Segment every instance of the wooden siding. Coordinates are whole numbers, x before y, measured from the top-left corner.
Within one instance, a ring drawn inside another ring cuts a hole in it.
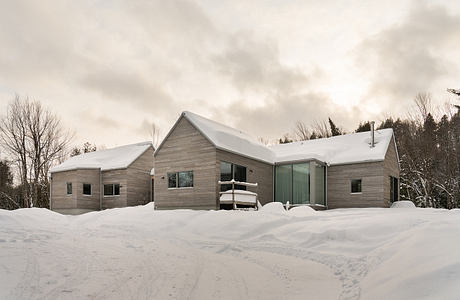
[[[327,205],[329,209],[336,208],[371,207],[384,207],[384,161],[380,162],[362,163],[331,166],[327,168]],[[351,194],[351,179],[362,179],[362,193]]]
[[[128,182],[127,187],[127,206],[143,205],[150,202],[151,188],[151,177],[150,173],[153,166],[153,158],[154,152],[153,148],[149,148],[148,150],[143,153],[140,157],[127,168],[127,178],[126,176]]]
[[[100,202],[100,183],[99,185],[100,177],[99,178],[100,171],[97,169],[80,169],[54,173],[52,175],[52,199],[51,203],[52,209],[58,211],[64,209],[66,210],[71,209],[92,210],[99,210]],[[92,185],[92,195],[83,195],[83,183],[88,183]],[[66,182],[72,182],[72,195],[66,195]]]
[[[389,146],[385,157],[384,168],[384,197],[385,207],[391,206],[390,199],[390,187],[391,183],[390,180],[390,176],[395,177],[399,179],[400,175],[400,171],[399,166],[397,154],[396,147],[393,139],[392,139]],[[399,190],[398,192],[398,200],[399,198]]]
[[[51,196],[52,194],[51,203],[51,210],[60,209],[66,209],[77,208],[77,196],[76,191],[77,185],[76,180],[77,174],[77,170],[71,170],[73,171],[68,171],[56,173],[52,173]],[[66,183],[71,181],[72,185],[72,195],[67,195]]]
[[[163,142],[162,146],[156,154],[154,163],[155,167],[155,179],[154,183],[155,201],[155,205],[157,209],[190,208],[195,209],[217,209],[216,194],[217,184],[216,161],[216,150],[214,146],[187,120],[182,116],[170,134]],[[194,188],[168,189],[167,173],[181,171],[193,171]]]
[[[128,188],[127,169],[119,169],[115,170],[102,171],[102,181],[103,185],[106,184],[120,184],[120,196],[104,196],[103,194],[102,201],[102,209],[114,208],[119,207],[123,207],[127,206]]]
[[[239,155],[218,149],[217,151],[216,172],[217,179],[220,179],[220,170],[222,161],[238,164],[247,168],[247,181],[253,183],[258,183],[258,188],[248,188],[248,190],[258,193],[258,200],[263,204],[273,201],[273,165],[265,163]],[[219,188],[217,187],[216,199],[218,199],[219,193]]]

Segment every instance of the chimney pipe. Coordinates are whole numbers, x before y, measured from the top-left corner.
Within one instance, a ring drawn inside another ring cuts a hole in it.
[[[375,145],[375,135],[374,128],[375,122],[373,121],[370,122],[371,134],[371,147],[372,149]]]

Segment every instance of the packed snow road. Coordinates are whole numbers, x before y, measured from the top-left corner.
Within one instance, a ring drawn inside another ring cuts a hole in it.
[[[274,204],[259,211],[154,211],[152,205],[145,206],[109,210],[77,216],[63,216],[44,209],[0,210],[0,299],[298,299],[458,299],[460,292],[460,211],[424,209],[349,209],[315,212],[305,207],[284,212]]]

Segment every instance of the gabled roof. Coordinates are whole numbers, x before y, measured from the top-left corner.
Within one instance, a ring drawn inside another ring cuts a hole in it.
[[[389,129],[375,130],[375,146],[370,148],[371,136],[370,131],[336,136],[332,137],[270,146],[270,148],[274,153],[275,157],[274,159],[276,163],[291,162],[312,159],[316,159],[331,165],[354,163],[366,162],[383,161],[390,143],[394,142],[393,135],[393,131],[390,127]]]
[[[73,170],[76,169],[99,168],[103,171],[118,169],[123,169],[128,167],[147,150],[154,147],[151,142],[142,142],[140,143],[126,145],[114,148],[87,153],[82,154],[72,157],[56,167],[51,168],[50,173]]]
[[[235,129],[203,117],[188,111],[184,111],[174,125],[157,149],[155,154],[158,153],[164,142],[175,128],[181,119],[184,118],[190,122],[206,139],[218,149],[227,151],[258,160],[269,163],[273,163],[273,155],[272,151],[262,144],[256,139],[240,130]]]
[[[225,150],[266,162],[271,163],[273,162],[273,153],[267,147],[251,136],[240,130],[235,129],[211,120],[187,111],[183,113],[184,117],[212,143],[219,149]]]
[[[375,147],[370,147],[371,136],[369,132],[355,133],[326,138],[269,146],[268,147],[261,143],[256,139],[240,130],[235,129],[187,111],[184,111],[166,137],[159,146],[156,153],[160,150],[161,146],[182,118],[186,118],[205,138],[217,148],[268,163],[273,164],[292,162],[298,161],[317,160],[332,165],[366,162],[384,161],[389,144],[394,142],[393,129],[384,129],[375,131]]]

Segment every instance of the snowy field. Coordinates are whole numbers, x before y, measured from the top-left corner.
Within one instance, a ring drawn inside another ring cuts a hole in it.
[[[0,299],[335,299],[460,299],[460,210],[444,210],[399,208],[393,209],[348,209],[317,212],[304,208],[283,212],[275,204],[260,211],[154,211],[151,204],[146,206],[109,210],[77,216],[65,216],[42,209],[0,210]]]

